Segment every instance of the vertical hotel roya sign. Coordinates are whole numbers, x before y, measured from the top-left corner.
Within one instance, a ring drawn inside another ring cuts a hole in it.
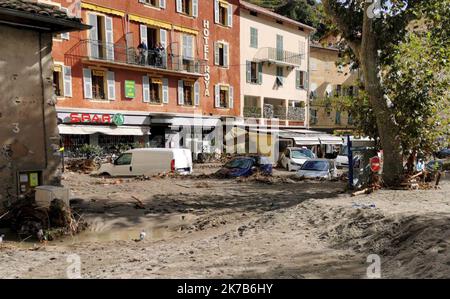
[[[209,90],[210,80],[210,76],[209,55],[209,43],[210,29],[210,25],[209,20],[204,20],[203,23],[203,36],[204,44],[203,48],[204,56],[204,60],[206,61],[204,77],[205,89],[204,96],[209,98],[210,94]]]

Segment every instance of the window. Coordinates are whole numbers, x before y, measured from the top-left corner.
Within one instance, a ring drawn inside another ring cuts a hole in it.
[[[340,125],[341,123],[341,111],[336,111],[335,124]]]
[[[351,113],[349,111],[348,113],[348,120],[347,121],[348,125],[353,125],[353,117]]]
[[[337,85],[336,88],[335,95],[338,97],[342,95],[342,85]]]
[[[284,82],[283,69],[283,67],[281,67],[277,66],[276,71],[276,81],[278,86],[282,86]]]
[[[200,103],[200,86],[199,81],[178,80],[178,103],[179,105],[190,106],[198,106]]]
[[[283,36],[279,35],[276,35],[276,59],[282,61],[284,57],[284,53],[283,48],[284,50]]]
[[[215,86],[215,107],[218,108],[223,108],[227,109],[228,108],[232,109],[234,105],[234,100],[233,102],[234,97],[233,92],[234,94],[234,90],[232,86],[218,84],[216,85]]]
[[[251,27],[250,28],[250,47],[254,48],[258,48],[258,29]]]
[[[114,164],[117,165],[131,165],[132,157],[132,153],[125,153],[121,155],[116,159]]]
[[[169,101],[169,97],[168,78],[149,78],[148,76],[144,76],[142,80],[143,94],[143,102],[147,103],[158,104],[162,103],[167,104]]]
[[[318,120],[317,115],[317,111],[316,109],[312,109],[311,112],[311,124],[317,124]]]
[[[182,60],[183,70],[188,71],[193,71],[194,69],[194,37],[191,35],[184,34],[183,36],[182,34]]]
[[[114,44],[113,25],[113,21],[112,17],[101,16],[92,13],[88,13],[88,24],[93,27],[89,30],[89,53],[91,57],[98,59],[103,59],[114,60]]]
[[[99,134],[98,137],[98,145],[102,148],[108,151],[112,150],[113,151],[117,150],[118,146],[127,145],[131,148],[135,142],[134,137],[135,136],[129,136],[111,135]]]
[[[250,11],[250,15],[253,16],[258,16],[257,12],[253,11]]]
[[[188,16],[197,17],[198,15],[198,9],[199,1],[197,0],[176,0],[176,10],[177,12]]]
[[[105,72],[103,71],[99,71],[95,70],[93,71],[92,72],[92,88],[93,98],[95,99],[99,99],[104,100],[106,99],[105,86],[105,81],[106,83],[105,76]]]
[[[158,7],[160,6],[159,0],[139,0],[140,3],[143,3],[149,5],[149,6]]]
[[[215,23],[223,25],[223,26],[232,27],[232,23],[233,13],[232,5],[227,2],[224,0],[214,0]]]
[[[160,79],[152,79],[150,85],[150,102],[153,103],[160,104],[162,101],[162,80]]]
[[[297,70],[296,73],[296,85],[297,89],[307,89],[307,74],[306,72]]]
[[[115,76],[114,72],[102,70],[83,69],[84,96],[86,99],[105,100],[115,100]]]
[[[227,43],[221,42],[216,42],[215,45],[215,65],[221,66],[224,67],[228,67],[229,63],[229,46]]]
[[[60,66],[56,66],[54,67],[53,76],[53,85],[54,93],[57,97],[61,97],[65,94],[63,94],[63,90],[62,88],[63,84],[62,67]]]
[[[259,63],[251,61],[247,61],[247,82],[249,83],[258,84],[262,84],[262,63]]]

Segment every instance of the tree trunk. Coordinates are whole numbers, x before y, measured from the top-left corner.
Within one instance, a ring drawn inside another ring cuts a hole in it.
[[[383,153],[383,181],[388,186],[396,186],[400,184],[403,171],[403,161],[401,145],[398,135],[398,128],[394,121],[388,106],[384,97],[383,90],[381,84],[381,79],[378,75],[379,68],[378,57],[377,37],[372,28],[374,19],[369,18],[365,13],[364,18],[361,49],[359,57],[364,75],[364,85],[369,97],[369,101],[376,115],[376,119]]]

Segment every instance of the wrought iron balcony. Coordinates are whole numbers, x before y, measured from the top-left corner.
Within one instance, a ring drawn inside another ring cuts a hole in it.
[[[160,51],[156,49],[140,50],[133,47],[128,47],[124,44],[115,44],[105,43],[101,41],[89,40],[81,40],[79,43],[66,53],[66,58],[80,58],[95,62],[102,62],[110,64],[115,64],[115,66],[130,66],[149,69],[157,69],[163,72],[170,72],[185,73],[197,76],[202,76],[205,61],[192,58],[188,58],[173,54],[165,49]]]
[[[264,62],[273,63],[277,65],[284,66],[291,66],[293,67],[302,65],[302,60],[304,59],[304,55],[300,53],[297,53],[281,50],[274,48],[267,47],[259,49],[255,57],[255,61],[260,62]]]

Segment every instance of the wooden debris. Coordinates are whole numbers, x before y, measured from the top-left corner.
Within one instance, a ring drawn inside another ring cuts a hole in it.
[[[135,207],[138,209],[145,209],[145,205],[144,204],[140,199],[135,196],[131,196],[135,201],[136,199]]]

